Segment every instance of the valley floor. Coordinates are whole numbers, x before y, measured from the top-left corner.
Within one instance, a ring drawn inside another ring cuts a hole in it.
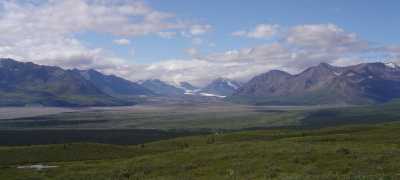
[[[375,106],[318,108],[302,107],[288,107],[282,108],[238,106],[208,106],[186,107],[179,106],[159,107],[138,107],[134,110],[108,109],[99,109],[87,111],[70,112],[32,117],[0,120],[0,179],[49,179],[82,180],[91,179],[95,180],[124,179],[202,179],[206,180],[213,179],[328,179],[400,179],[400,103],[395,101],[390,103]],[[35,165],[36,169],[29,169],[30,165]],[[117,129],[122,126],[128,129]],[[102,129],[107,126],[112,129]],[[21,143],[9,143],[15,141]]]

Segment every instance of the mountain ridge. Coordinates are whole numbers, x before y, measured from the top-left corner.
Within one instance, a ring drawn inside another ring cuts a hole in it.
[[[1,101],[0,106],[20,106],[33,105],[56,106],[100,106],[131,105],[136,103],[125,97],[137,97],[146,98],[156,96],[179,98],[185,99],[196,98],[201,96],[218,98],[233,102],[261,105],[302,105],[337,104],[365,104],[386,102],[396,98],[400,98],[400,66],[394,63],[373,62],[341,67],[323,63],[308,68],[297,74],[292,74],[279,70],[272,70],[254,77],[245,84],[226,78],[217,78],[202,88],[193,86],[188,82],[181,82],[177,85],[173,85],[158,79],[151,79],[138,82],[133,82],[114,75],[106,75],[92,69],[86,70],[68,69],[66,70],[56,66],[48,66],[38,65],[31,62],[21,62],[10,59],[0,59],[0,95]]]
[[[87,70],[79,70],[79,73],[87,80],[93,83],[93,84],[104,92],[110,95],[115,97],[128,96],[145,96],[154,95],[154,93],[150,90],[134,82],[132,82],[114,75],[105,75],[95,70],[91,69]]]
[[[72,70],[68,69],[66,70],[56,66],[52,66],[38,65],[31,62],[21,62],[6,58],[2,58],[0,61],[0,97],[2,100],[0,106],[115,106],[132,105],[136,103],[127,101],[113,97],[106,93],[105,93],[91,82],[87,80],[81,75],[79,70],[74,69]]]
[[[324,63],[308,68],[300,73],[294,75],[281,71],[274,70],[257,76],[253,78],[232,95],[228,99],[235,102],[253,103],[255,104],[290,105],[305,105],[328,104],[362,104],[386,102],[392,99],[400,97],[400,68],[393,66],[388,66],[383,63],[378,62],[376,63],[364,63],[356,65],[341,67],[334,66]]]

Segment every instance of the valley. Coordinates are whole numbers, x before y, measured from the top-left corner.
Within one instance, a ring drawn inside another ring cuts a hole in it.
[[[397,179],[399,145],[397,131],[400,126],[400,67],[381,63],[367,63],[345,67],[338,67],[323,63],[309,68],[297,74],[274,70],[255,76],[246,83],[224,78],[217,78],[201,88],[186,82],[165,82],[158,79],[150,79],[134,82],[112,75],[103,74],[95,70],[71,70],[20,62],[10,59],[0,59],[0,179],[182,179]]]
[[[346,0],[324,1],[302,0],[298,1],[266,0],[243,1],[237,0],[203,0],[199,1],[165,0],[0,0],[0,180],[400,180],[400,1],[392,0],[378,1]]]

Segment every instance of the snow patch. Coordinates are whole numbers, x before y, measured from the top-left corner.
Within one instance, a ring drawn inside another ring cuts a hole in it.
[[[240,88],[238,86],[230,81],[227,81],[228,86],[229,86],[236,90],[236,89]]]
[[[184,94],[187,95],[197,95],[198,93],[199,91],[200,93],[201,89],[189,90],[185,88],[181,87],[181,89],[185,90]]]
[[[334,75],[339,76],[343,74],[339,72],[334,72]]]
[[[390,68],[399,68],[399,67],[396,63],[390,62],[384,64],[386,65],[386,66]]]
[[[208,93],[200,93],[201,96],[214,97],[225,98],[226,96],[217,95]]]
[[[22,166],[18,166],[17,169],[34,169],[39,171],[45,169],[56,168],[59,166],[53,166],[38,164],[34,165],[30,165]]]

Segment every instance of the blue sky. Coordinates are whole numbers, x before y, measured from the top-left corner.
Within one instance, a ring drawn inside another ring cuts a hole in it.
[[[366,2],[362,0],[341,0],[329,1],[307,0],[294,1],[290,0],[276,0],[272,1],[260,0],[255,0],[247,3],[237,0],[224,0],[220,1],[206,0],[193,0],[189,1],[173,0],[147,0],[146,3],[157,10],[174,13],[179,18],[212,25],[212,31],[202,38],[204,42],[200,45],[195,45],[203,53],[219,52],[228,50],[254,46],[255,45],[265,43],[265,39],[260,40],[256,39],[245,39],[231,36],[230,34],[238,29],[249,28],[261,23],[268,24],[277,24],[287,27],[305,24],[321,24],[332,23],[337,25],[347,31],[357,33],[361,38],[375,43],[388,44],[399,44],[400,40],[400,21],[398,21],[400,14],[398,7],[400,7],[400,1],[392,0]],[[84,34],[80,34],[79,38],[90,44],[110,50],[123,57],[139,63],[150,63],[160,61],[167,59],[180,59],[189,57],[184,50],[194,46],[190,39],[179,38],[163,39],[153,35],[142,37],[135,37],[129,38],[132,42],[131,46],[125,47],[116,46],[111,42],[117,37],[104,34],[97,34],[89,32]],[[209,46],[211,42],[215,46]]]
[[[349,32],[355,32],[362,38],[372,42],[390,44],[398,44],[400,41],[400,21],[397,19],[400,18],[400,1],[392,0],[379,1],[349,0],[322,1],[316,0],[301,0],[297,1],[289,0],[254,0],[246,3],[240,0],[219,1],[207,0],[195,0],[191,1],[171,0],[166,1],[162,0],[149,0],[146,2],[160,10],[176,13],[178,17],[192,19],[201,22],[210,23],[213,27],[213,31],[205,39],[210,42],[214,42],[217,46],[210,48],[201,46],[206,52],[213,51],[221,51],[252,46],[257,44],[264,43],[264,40],[247,40],[230,36],[230,33],[239,29],[254,26],[261,23],[272,24],[278,24],[284,26],[292,26],[304,24],[320,24],[331,23],[335,24]],[[149,37],[137,40],[137,59],[150,59],[159,60],[168,58],[181,57],[185,55],[182,49],[191,45],[190,42],[177,40],[164,40]],[[145,49],[156,49],[161,53],[154,54]],[[171,41],[176,45],[172,47],[169,45]]]
[[[248,2],[236,0],[192,0],[188,1],[176,0],[116,0],[112,1],[92,0],[43,0],[39,1],[23,0],[5,0],[0,3],[0,32],[0,56],[16,58],[25,61],[33,61],[40,64],[58,65],[66,68],[97,69],[105,73],[116,74],[132,80],[151,78],[158,78],[168,81],[190,81],[194,83],[202,84],[215,78],[222,77],[245,80],[257,74],[273,69],[280,69],[295,73],[307,67],[323,62],[339,65],[346,65],[372,61],[400,61],[400,20],[399,1],[393,0],[378,1],[350,0],[325,1],[321,0],[253,0]]]

